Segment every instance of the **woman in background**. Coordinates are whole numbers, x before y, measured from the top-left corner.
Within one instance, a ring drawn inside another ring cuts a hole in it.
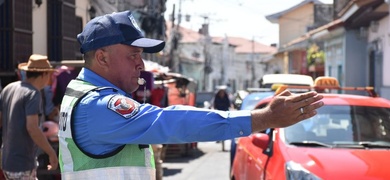
[[[224,89],[219,89],[216,94],[214,98],[213,107],[213,108],[217,110],[228,111],[230,109],[231,105],[231,100],[230,102],[229,96],[226,90]],[[222,151],[225,151],[225,146],[224,141],[221,141],[222,145]]]
[[[229,110],[231,106],[231,102],[229,98],[229,96],[226,90],[225,89],[222,89],[218,90],[214,98],[213,108],[217,110],[229,111],[227,110]]]

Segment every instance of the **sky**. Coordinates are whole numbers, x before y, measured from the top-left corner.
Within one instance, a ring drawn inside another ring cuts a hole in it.
[[[209,27],[209,32],[211,36],[230,36],[241,37],[249,39],[253,39],[261,43],[269,45],[273,43],[278,43],[278,25],[270,22],[265,18],[265,16],[280,12],[296,5],[304,0],[167,0],[166,7],[165,18],[168,20],[173,11],[173,5],[175,5],[175,17],[178,18],[179,9],[181,9],[182,19],[180,23],[181,26],[197,31],[205,21],[204,17],[208,17]],[[328,4],[333,3],[333,0],[321,0],[321,2]],[[186,22],[185,15],[191,15],[190,22]],[[179,22],[175,21],[175,25]]]

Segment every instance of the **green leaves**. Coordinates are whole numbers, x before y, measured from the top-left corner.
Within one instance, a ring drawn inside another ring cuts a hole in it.
[[[319,50],[321,49],[315,44],[312,44],[307,50],[307,62],[308,66],[315,64],[323,64],[325,59],[325,54],[323,50]]]

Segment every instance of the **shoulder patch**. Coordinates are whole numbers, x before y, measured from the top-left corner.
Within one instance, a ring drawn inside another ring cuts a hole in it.
[[[117,113],[125,118],[130,118],[132,117],[139,112],[139,103],[132,99],[128,97],[121,95],[114,95],[108,102],[108,108]]]

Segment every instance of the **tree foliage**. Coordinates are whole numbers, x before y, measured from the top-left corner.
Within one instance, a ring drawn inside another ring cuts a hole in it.
[[[307,50],[307,62],[310,67],[310,65],[319,64],[323,64],[325,59],[325,54],[323,50],[319,50],[321,49],[315,44],[312,44]]]

